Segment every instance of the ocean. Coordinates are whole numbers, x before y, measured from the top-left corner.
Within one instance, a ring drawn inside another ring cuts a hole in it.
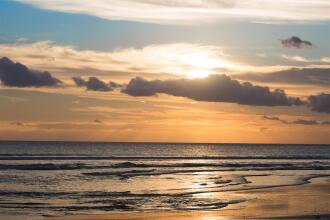
[[[30,142],[2,141],[0,145],[0,216],[57,216],[80,214],[95,214],[115,211],[119,212],[149,210],[216,210],[244,202],[246,198],[212,197],[212,193],[216,193],[276,187],[283,186],[304,184],[314,178],[330,175],[330,145],[301,145],[240,144],[138,143],[47,142]]]

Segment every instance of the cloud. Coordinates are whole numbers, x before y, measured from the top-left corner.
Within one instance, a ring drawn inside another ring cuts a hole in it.
[[[312,111],[323,113],[330,113],[330,94],[321,93],[321,94],[312,96],[314,95],[308,97],[308,101],[303,103],[305,105],[311,108]],[[294,123],[298,124],[302,123],[300,124],[306,123],[306,124],[310,123],[313,124],[313,122],[309,121],[302,120],[299,120],[294,122]],[[264,119],[273,120],[283,121],[280,119],[276,117],[274,117],[264,116]]]
[[[330,59],[329,57],[325,57],[314,59],[308,58],[301,56],[293,56],[285,54],[282,54],[281,57],[286,60],[297,62],[310,63],[318,63],[325,64],[330,63]]]
[[[41,42],[28,43],[0,44],[0,49],[2,56],[13,57],[20,62],[25,63],[33,68],[47,70],[54,72],[70,72],[86,70],[95,70],[95,72],[106,72],[106,76],[111,72],[117,72],[130,74],[132,73],[147,74],[145,73],[163,75],[168,74],[186,76],[204,76],[211,73],[216,73],[220,68],[231,69],[235,69],[240,66],[227,59],[227,55],[223,53],[222,48],[217,46],[192,44],[187,43],[159,44],[149,45],[142,48],[125,48],[107,52],[88,50],[80,50],[72,46],[58,45],[50,41],[39,41]]]
[[[140,77],[132,78],[126,87],[121,91],[132,96],[152,96],[160,93],[189,98],[197,101],[218,102],[224,102],[258,106],[283,106],[298,105],[302,104],[301,99],[287,97],[283,90],[276,90],[272,91],[267,87],[255,86],[247,82],[241,83],[236,80],[232,80],[229,76],[223,75],[211,75],[205,78],[195,79],[183,79],[161,80],[155,80],[149,81]]]
[[[306,84],[326,86],[330,86],[330,68],[293,68],[291,69],[285,70],[268,73],[255,74],[253,73],[249,74],[245,74],[234,76],[239,79],[256,81],[257,82],[277,83],[290,84]]]
[[[279,117],[273,116],[263,116],[263,119],[272,120],[278,121],[281,119]]]
[[[11,87],[40,87],[45,86],[54,87],[58,86],[62,83],[59,79],[55,78],[48,72],[43,72],[31,70],[24,65],[19,63],[15,63],[9,59],[5,57],[0,59],[0,79],[3,85]]]
[[[326,63],[330,63],[330,57],[325,57],[321,58],[321,61]]]
[[[85,87],[87,83],[88,82],[80,77],[72,77],[72,79],[76,85],[76,86],[81,87]]]
[[[78,87],[86,87],[87,90],[96,91],[107,92],[112,91],[117,88],[121,87],[121,85],[114,82],[111,82],[107,83],[98,79],[97,77],[89,77],[89,79],[87,81],[79,77],[73,77],[72,79]]]
[[[330,11],[330,4],[328,0],[302,0],[298,1],[276,0],[242,0],[238,1],[228,0],[188,0],[190,1],[176,0],[167,1],[161,0],[92,0],[70,0],[70,3],[66,0],[47,1],[43,0],[16,0],[16,1],[29,4],[45,9],[69,13],[80,14],[87,14],[110,20],[123,20],[143,22],[163,24],[186,25],[224,21],[228,20],[268,22],[287,22],[298,21],[302,22],[307,21],[319,21],[330,20],[329,9]]]
[[[16,60],[27,65],[33,69],[46,70],[64,77],[71,77],[74,72],[78,72],[85,75],[94,75],[115,78],[118,80],[124,80],[130,77],[138,75],[150,78],[163,79],[176,76],[180,77],[184,76],[189,77],[204,77],[210,74],[216,74],[225,70],[228,74],[240,73],[250,71],[254,71],[254,73],[264,73],[276,69],[287,69],[291,67],[265,66],[249,66],[233,61],[233,58],[226,54],[221,47],[209,45],[203,45],[183,43],[149,45],[142,48],[128,48],[120,49],[109,52],[104,52],[89,50],[80,50],[70,46],[58,45],[48,41],[40,41],[42,42],[28,43],[0,44],[0,50],[3,55],[9,57],[15,57]]]
[[[281,57],[286,60],[298,62],[310,62],[312,61],[307,59],[307,58],[300,56],[292,56],[284,54],[282,54]]]
[[[294,48],[299,49],[312,47],[314,45],[309,41],[303,40],[298,37],[294,36],[291,37],[287,39],[283,39],[282,38],[281,43],[284,48]]]
[[[330,123],[329,121],[325,121],[321,122],[316,120],[298,119],[294,121],[288,122],[290,121],[285,120],[275,116],[263,116],[262,118],[266,120],[269,120],[281,122],[281,123],[286,124],[304,125],[330,125]]]
[[[299,119],[300,120],[293,121],[292,124],[308,125],[317,125],[321,124],[319,122],[315,120],[311,120]]]
[[[288,121],[287,121],[275,116],[263,116],[263,119],[277,121],[279,121],[285,124],[288,124]]]
[[[315,111],[325,113],[330,113],[330,94],[327,94],[323,93],[318,95],[313,96],[309,96],[308,101],[309,99],[309,104],[312,110]]]

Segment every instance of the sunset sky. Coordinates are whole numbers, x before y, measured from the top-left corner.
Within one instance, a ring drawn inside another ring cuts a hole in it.
[[[266,143],[330,143],[330,0],[81,0],[1,0],[0,8],[0,140],[140,141],[171,142]]]

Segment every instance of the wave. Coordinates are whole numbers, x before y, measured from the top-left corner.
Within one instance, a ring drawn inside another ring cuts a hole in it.
[[[62,212],[63,211],[67,212],[88,211],[94,210],[103,211],[114,211],[118,210],[123,211],[132,210],[135,208],[130,206],[123,202],[111,205],[103,205],[95,206],[97,205],[89,206],[83,205],[77,206],[73,205],[67,206],[50,206],[46,204],[45,205],[17,204],[8,204],[0,205],[0,208],[11,209],[41,209],[43,208],[49,210],[58,211]]]
[[[0,164],[0,170],[69,170],[84,169],[88,167],[86,165],[81,163],[73,164],[72,163],[66,164],[60,164],[46,163],[44,164]]]
[[[241,203],[245,200],[241,200],[225,201],[221,202],[213,200],[209,200],[203,201],[203,199],[196,200],[190,197],[188,198],[182,198],[178,197],[174,199],[165,197],[161,197],[156,203],[154,200],[148,199],[144,200],[138,199],[133,201],[131,200],[98,200],[79,205],[71,205],[63,206],[38,203],[14,203],[0,204],[0,208],[8,209],[21,210],[34,209],[51,211],[64,212],[78,212],[80,213],[88,211],[125,211],[148,210],[154,210],[158,208],[162,203],[162,209],[173,210],[205,210],[203,211],[212,210],[217,210],[225,207],[231,204]],[[154,205],[144,205],[150,203],[151,201],[154,202]]]
[[[71,170],[90,169],[109,168],[112,166],[105,166],[99,165],[101,166],[90,165],[82,163],[68,163],[64,164],[46,163],[41,163],[39,164],[0,164],[0,170],[27,170],[25,171],[32,170]]]
[[[91,197],[91,198],[100,197],[119,197],[132,196],[135,194],[131,194],[130,191],[118,192],[106,192],[102,191],[88,192],[75,192],[61,191],[57,192],[45,191],[10,191],[0,190],[0,196],[13,197],[17,197],[38,198],[64,198],[75,199]]]
[[[60,206],[57,204],[34,202],[18,202],[0,203],[0,208],[9,209],[18,209],[16,210],[25,209],[45,209],[49,211],[64,211],[73,212],[91,210],[111,211],[120,210],[124,211],[127,210],[147,210],[158,209],[161,205],[162,209],[177,210],[214,210],[223,208],[231,204],[242,202],[244,200],[221,201],[217,198],[213,199],[205,198],[196,198],[189,194],[185,195],[177,194],[153,194],[147,193],[139,194],[135,194],[128,192],[78,192],[74,193],[62,192],[55,193],[43,192],[8,192],[0,191],[0,195],[12,196],[19,197],[23,196],[30,199],[35,198],[40,199],[41,197],[46,198],[67,199],[81,201],[74,204],[65,206]]]
[[[117,176],[121,178],[122,179],[126,179],[130,177],[139,176],[148,176],[155,175],[168,174],[166,173],[159,173],[157,174],[153,171],[156,171],[156,169],[151,169],[153,170],[133,170],[120,172],[93,172],[83,173],[83,175],[90,176],[107,177],[113,176]]]
[[[330,170],[330,165],[326,166],[327,167],[321,166],[295,166],[297,167],[292,166],[288,167],[284,166],[276,166],[270,167],[272,166],[264,167],[250,167],[230,168],[230,167],[219,169],[187,169],[165,170],[159,170],[155,169],[149,170],[136,170],[126,171],[110,172],[104,171],[106,172],[85,172],[81,174],[88,176],[101,177],[118,177],[121,179],[125,179],[144,176],[156,176],[173,174],[196,173],[206,172],[209,173],[213,172],[234,171],[264,171],[287,170]]]
[[[194,194],[198,194],[208,192],[216,192],[239,191],[251,190],[285,186],[309,184],[312,179],[326,177],[330,177],[330,174],[310,174],[312,175],[303,176],[298,178],[295,183],[279,185],[263,186],[246,187],[242,188],[228,189],[220,189],[212,191],[203,190],[201,191],[188,192],[174,193],[152,193],[154,192],[133,193],[130,191],[120,191],[116,192],[102,191],[43,191],[20,191],[0,190],[0,196],[15,197],[38,198],[46,198],[44,197],[67,199],[95,198],[135,198],[156,197],[154,198],[163,197],[167,197],[188,196]],[[249,184],[250,182],[245,178],[256,176],[268,176],[268,174],[256,174],[252,175],[238,175],[239,179],[232,184],[234,185]]]
[[[118,163],[111,166],[113,168],[144,168],[148,167],[149,168],[153,167],[158,168],[172,168],[195,167],[217,167],[240,168],[244,168],[248,167],[255,168],[253,167],[259,168],[257,167],[266,168],[285,168],[283,167],[292,168],[307,168],[312,167],[317,169],[326,168],[330,168],[330,163],[324,162],[314,161],[311,163],[275,163],[277,162],[269,163],[250,163],[252,162],[245,163],[239,162],[241,163],[185,163],[163,164],[154,164],[138,163],[128,162]]]
[[[82,163],[40,163],[30,164],[32,163],[24,164],[0,164],[0,170],[23,170],[27,171],[31,170],[86,170],[109,169],[117,170],[122,169],[138,169],[138,170],[113,171],[114,172],[104,171],[106,172],[85,173],[83,174],[99,176],[104,175],[115,175],[130,174],[151,172],[158,171],[157,169],[163,169],[170,168],[175,169],[171,171],[177,172],[176,168],[198,168],[202,170],[202,168],[221,168],[221,171],[230,170],[326,170],[330,169],[330,162],[313,161],[311,162],[288,162],[284,163],[274,162],[241,162],[219,163],[170,163],[172,164],[164,163],[143,163],[125,162],[106,165],[94,165]],[[146,168],[150,168],[147,171]]]

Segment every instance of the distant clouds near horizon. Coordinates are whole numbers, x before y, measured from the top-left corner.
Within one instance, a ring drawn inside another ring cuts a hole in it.
[[[288,97],[283,90],[276,90],[272,91],[267,87],[256,86],[248,82],[240,82],[229,77],[223,74],[213,74],[204,78],[190,79],[155,80],[149,81],[140,77],[133,78],[128,83],[124,85],[111,81],[107,83],[94,76],[85,80],[80,77],[73,77],[72,79],[77,87],[85,87],[86,90],[104,92],[110,92],[121,87],[121,92],[135,97],[142,96],[154,96],[160,93],[176,96],[185,97],[196,101],[217,102],[225,102],[256,106],[280,106],[303,105],[307,103],[313,111],[330,113],[330,94],[322,93],[318,95],[311,95],[305,103],[299,98]],[[31,70],[22,64],[16,63],[5,57],[0,59],[0,80],[4,86],[13,87],[56,87],[64,84],[60,80],[52,77],[50,73]],[[303,72],[298,72],[301,79]],[[274,74],[281,74],[285,72],[271,73]],[[299,78],[295,74],[293,77]],[[273,75],[267,74],[269,77]],[[249,75],[244,76],[249,78]]]

